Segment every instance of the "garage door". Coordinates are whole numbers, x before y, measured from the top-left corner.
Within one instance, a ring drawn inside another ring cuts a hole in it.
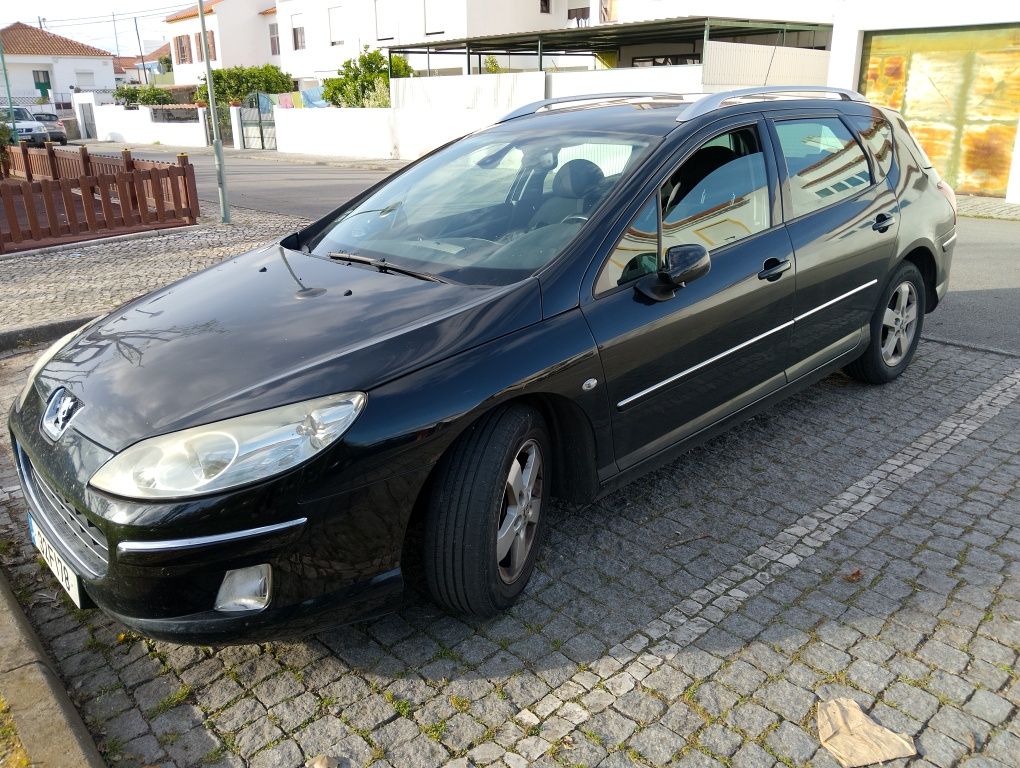
[[[1005,197],[1020,110],[1020,25],[867,33],[864,40],[860,89],[872,101],[901,111],[915,135],[941,174],[960,192]]]

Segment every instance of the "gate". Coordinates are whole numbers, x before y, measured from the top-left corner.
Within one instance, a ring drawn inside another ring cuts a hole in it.
[[[277,149],[274,117],[272,109],[272,103],[267,94],[256,93],[251,95],[245,100],[245,105],[240,109],[241,115],[242,145],[248,149]]]
[[[97,138],[93,108],[92,104],[86,103],[81,103],[80,107],[83,124],[80,131],[83,139],[93,139]]]

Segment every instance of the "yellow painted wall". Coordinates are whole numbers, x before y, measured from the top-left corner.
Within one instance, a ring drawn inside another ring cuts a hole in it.
[[[1005,197],[1020,108],[1020,25],[929,31],[877,32],[865,34],[860,89],[871,101],[899,110],[938,170],[958,192]]]

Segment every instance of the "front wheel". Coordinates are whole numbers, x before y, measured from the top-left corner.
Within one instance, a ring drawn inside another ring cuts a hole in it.
[[[432,598],[452,610],[477,616],[490,616],[511,606],[524,590],[531,576],[544,535],[549,494],[549,438],[542,416],[530,406],[514,405],[489,414],[463,434],[441,461],[429,495],[425,530],[424,553],[425,575]]]
[[[846,367],[846,373],[865,383],[878,384],[888,383],[898,377],[910,363],[919,341],[923,324],[926,301],[925,285],[921,273],[912,262],[903,262],[896,269],[885,290],[871,322],[871,342],[861,357]]]

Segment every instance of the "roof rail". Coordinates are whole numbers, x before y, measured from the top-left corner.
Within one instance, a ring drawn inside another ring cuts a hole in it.
[[[681,99],[702,94],[687,94],[660,92],[610,92],[604,93],[564,96],[546,99],[530,103],[514,110],[496,121],[497,124],[521,117],[547,110],[557,105],[575,103],[594,102],[615,100],[659,98]]]
[[[826,86],[762,86],[748,88],[729,90],[705,96],[683,110],[677,118],[677,122],[686,122],[709,113],[723,106],[725,102],[738,99],[750,100],[756,97],[762,97],[757,100],[767,100],[771,97],[787,94],[821,93],[838,95],[842,101],[850,101],[867,102],[866,97],[857,91]]]

